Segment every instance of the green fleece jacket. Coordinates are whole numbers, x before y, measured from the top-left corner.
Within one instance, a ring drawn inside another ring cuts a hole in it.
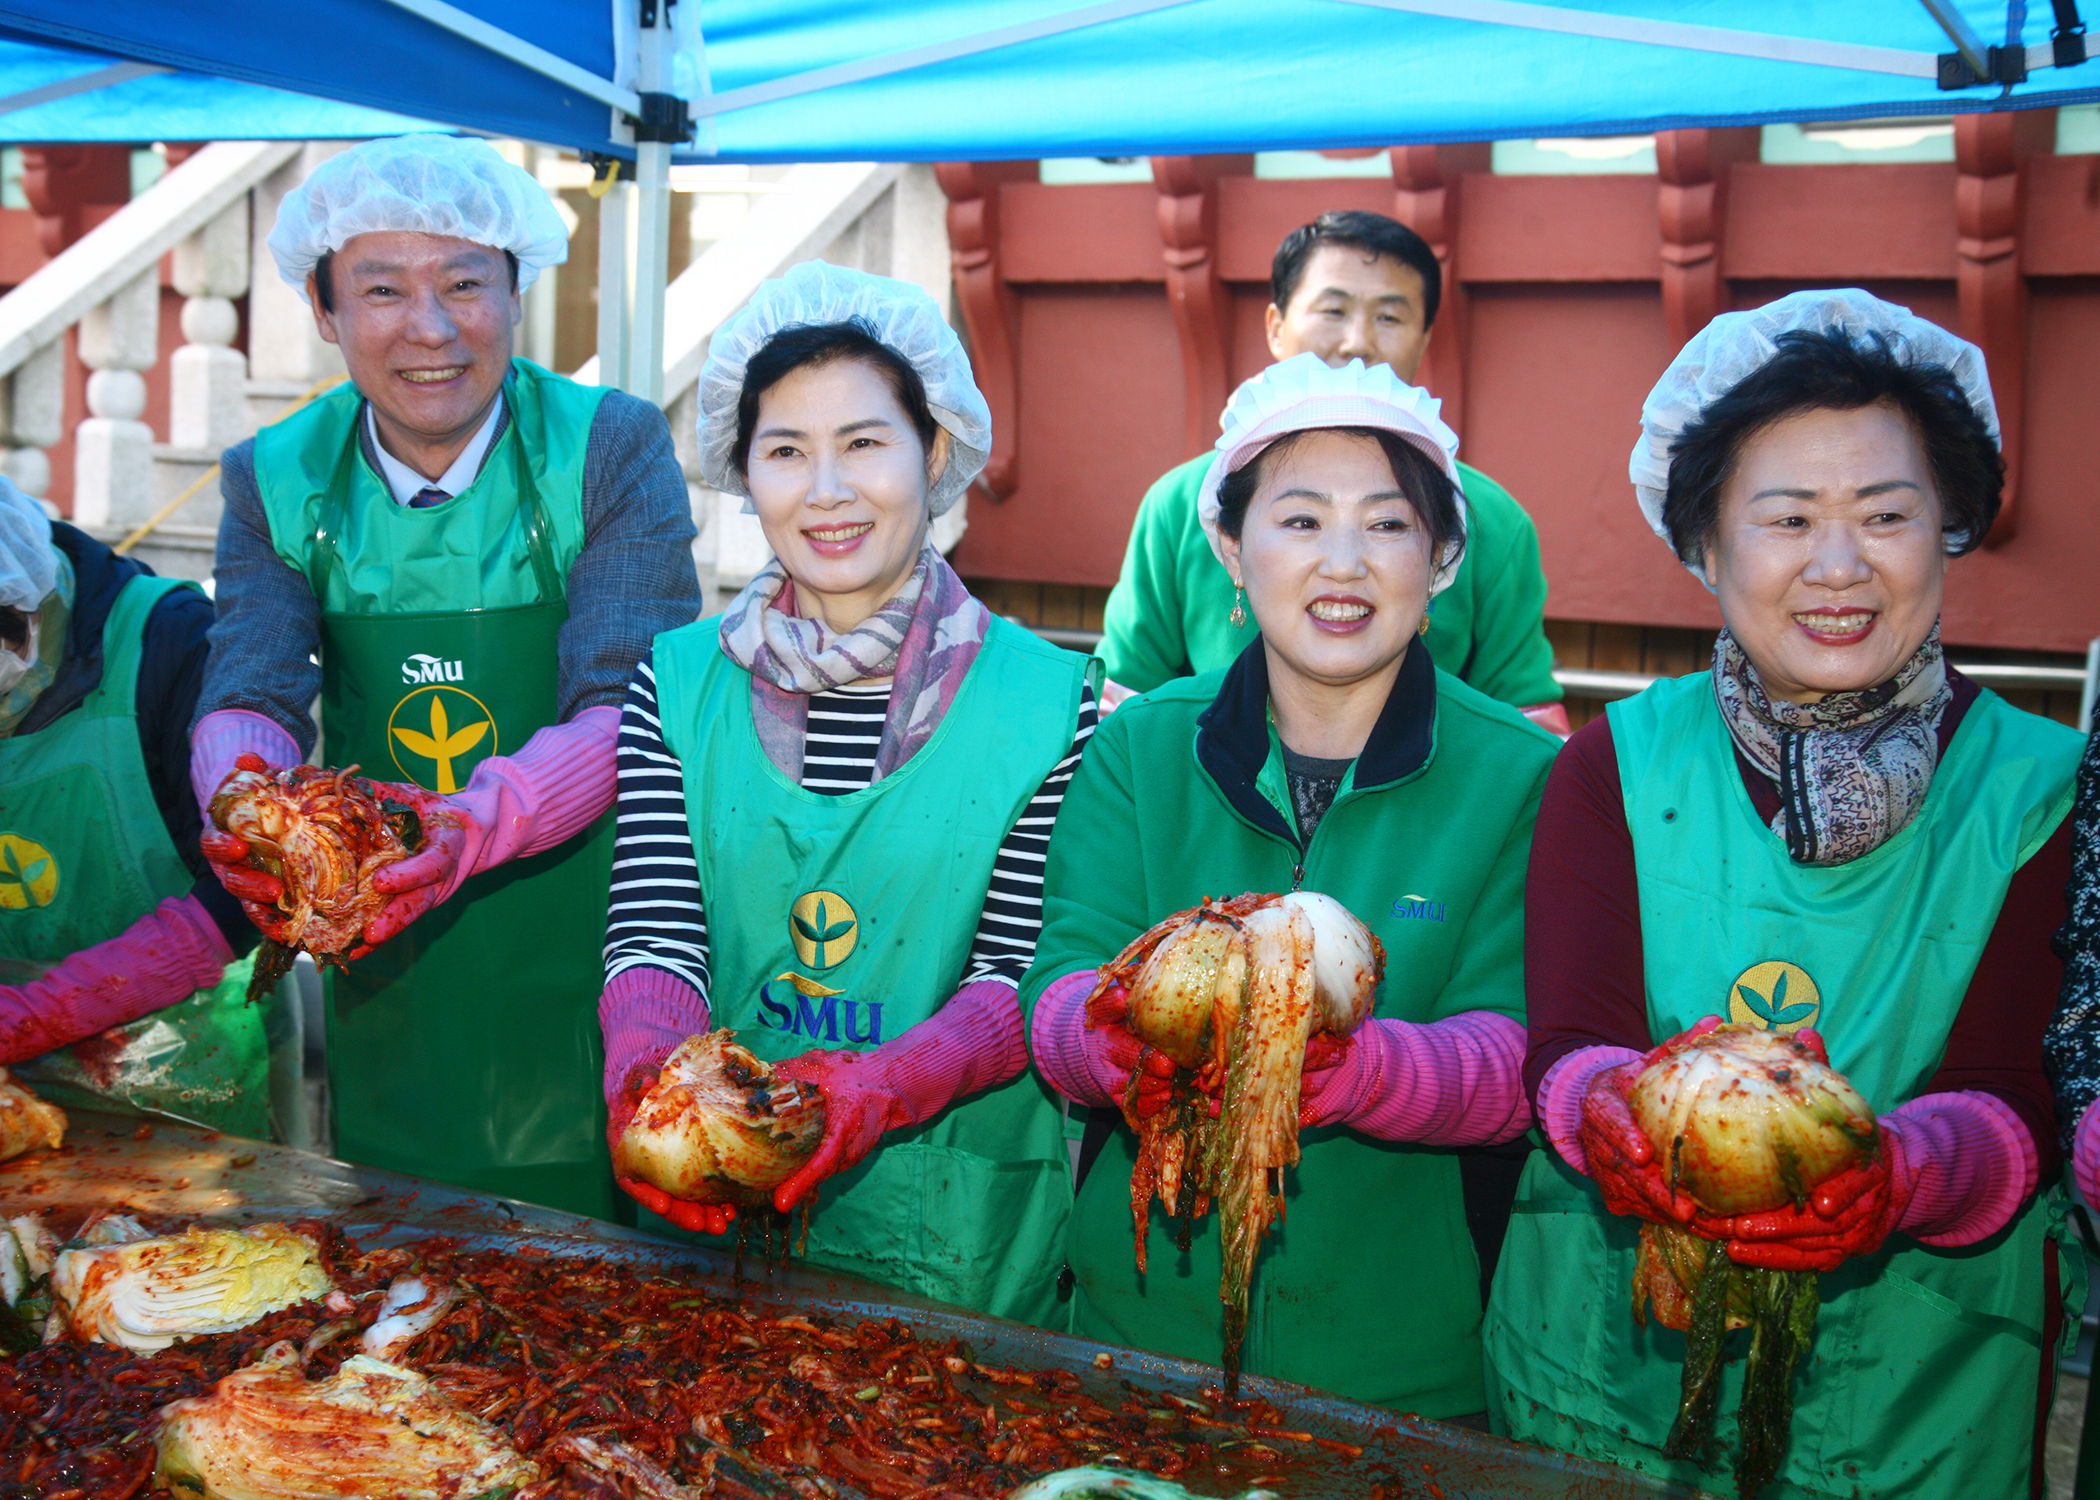
[[[1028,1013],[1053,979],[1103,964],[1155,920],[1207,897],[1302,888],[1332,895],[1372,927],[1389,956],[1374,1014],[1421,1023],[1481,1009],[1523,1018],[1523,885],[1537,806],[1558,739],[1434,667],[1427,650],[1412,649],[1363,753],[1309,843],[1300,845],[1270,716],[1265,658],[1257,645],[1226,671],[1172,682],[1104,719],[1066,797],[1048,852],[1043,931],[1021,996]],[[1467,1217],[1480,1198],[1457,1150],[1389,1144],[1335,1126],[1302,1133],[1303,1162],[1287,1183],[1288,1220],[1271,1234],[1255,1271],[1244,1368],[1436,1417],[1485,1409],[1481,1369],[1482,1258],[1498,1247],[1515,1170],[1503,1172],[1499,1218],[1478,1247]],[[1223,1347],[1216,1222],[1200,1220],[1189,1252],[1176,1250],[1173,1223],[1155,1205],[1148,1242],[1149,1273],[1137,1274],[1129,1192],[1135,1137],[1118,1122],[1080,1188],[1070,1238],[1076,1333],[1214,1364]]]
[[[1177,676],[1225,669],[1258,634],[1253,620],[1237,628],[1229,622],[1234,592],[1198,521],[1196,498],[1211,457],[1205,454],[1167,472],[1147,491],[1134,521],[1121,575],[1107,602],[1100,653],[1111,681],[1145,692]],[[1552,650],[1542,630],[1547,591],[1535,525],[1507,490],[1474,468],[1458,465],[1469,512],[1466,551],[1453,584],[1434,602],[1427,639],[1436,658],[1462,680],[1491,697],[1520,708],[1562,701],[1562,690],[1552,677]]]

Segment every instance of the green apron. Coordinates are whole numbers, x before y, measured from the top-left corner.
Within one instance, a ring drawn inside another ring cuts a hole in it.
[[[320,604],[323,731],[330,762],[445,794],[464,788],[481,759],[519,750],[536,730],[557,721],[558,635],[567,617],[564,581],[582,545],[581,489],[588,429],[602,395],[517,360],[503,391],[511,419],[472,486],[440,507],[402,508],[360,451],[361,399],[348,387],[257,436],[256,475],[279,556],[306,576]],[[559,847],[468,879],[454,896],[369,957],[328,978],[327,1049],[335,1152],[347,1159],[606,1218],[618,1204],[604,1145],[602,1042],[595,1013],[613,833],[610,814]]]
[[[709,934],[712,1021],[769,1061],[821,1048],[869,1050],[933,1014],[960,985],[1000,844],[1071,743],[1088,661],[997,620],[939,729],[906,763],[868,788],[832,797],[792,783],[765,755],[752,720],[750,675],[721,652],[717,619],[658,636],[654,658],[666,745],[679,758]],[[1071,1195],[1060,1103],[1030,1071],[908,1130],[890,1132],[862,1163],[823,1186],[810,1221],[807,1260],[941,1300],[1036,1325],[1053,1320]]]
[[[168,833],[148,780],[135,715],[136,686],[147,619],[165,595],[190,583],[141,575],[124,585],[104,624],[102,681],[79,706],[39,731],[0,742],[0,983],[28,983],[68,956],[115,938],[164,899],[186,895],[195,883]],[[233,964],[219,983],[161,1010],[19,1066],[14,1071],[62,1106],[148,1110],[251,1137],[272,1135],[265,1010],[245,1003],[250,957]]]
[[[1881,1114],[1916,1096],[1932,1078],[2015,871],[2048,840],[2069,809],[2082,741],[2070,730],[2016,710],[1986,691],[1966,713],[1916,818],[1881,848],[1839,867],[1796,866],[1751,804],[1705,674],[1660,683],[1609,710],[1636,859],[1650,1027],[1660,1040],[1713,1013],[1756,1024],[1817,1028],[1833,1060]],[[1791,1448],[1770,1497],[1904,1496],[1943,1500],[2027,1494],[2042,1360],[2050,1254],[2058,1254],[2067,1338],[2076,1336],[2084,1268],[2062,1233],[2063,1197],[2053,1190],[2027,1206],[2004,1231],[1975,1246],[1935,1250],[1904,1235],[1820,1278],[1821,1308],[1811,1356],[1798,1376]],[[1733,1340],[1711,1469],[1659,1456],[1678,1401],[1684,1336],[1630,1316],[1637,1220],[1608,1215],[1592,1182],[1541,1152],[1522,1183],[1489,1314],[1490,1389],[1512,1436],[1725,1492],[1742,1376],[1742,1339]]]

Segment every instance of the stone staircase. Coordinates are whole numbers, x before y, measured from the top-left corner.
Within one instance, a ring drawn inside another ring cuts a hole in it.
[[[265,242],[283,195],[344,143],[219,143],[198,154],[0,301],[0,468],[38,496],[50,479],[46,454],[63,432],[63,335],[76,323],[82,360],[90,366],[87,418],[75,428],[74,523],[115,546],[152,523],[130,553],[164,575],[210,581],[223,502],[214,471],[221,451],[275,420],[343,367],[338,350],[320,339],[305,301],[276,276]],[[695,382],[714,330],[740,309],[761,281],[815,256],[916,282],[948,306],[950,273],[945,201],[927,166],[829,162],[767,170],[739,207],[729,169],[715,168],[696,202],[695,235],[706,219],[705,247],[666,292],[663,400],[688,482],[696,528],[695,562],[706,591],[738,589],[769,556],[762,536],[736,500],[704,487],[697,465]],[[159,322],[159,256],[172,251],[185,343],[163,356]],[[169,442],[146,427],[144,375],[167,359],[170,384]],[[552,190],[580,167],[524,149],[524,160]],[[947,551],[960,539],[967,515],[960,504],[937,523],[935,541]],[[247,356],[232,347],[239,324],[233,299],[246,296]],[[527,297],[527,357],[550,357],[530,342],[536,304]],[[595,358],[575,373],[588,384],[597,380]],[[569,265],[560,274],[592,274],[587,265]]]

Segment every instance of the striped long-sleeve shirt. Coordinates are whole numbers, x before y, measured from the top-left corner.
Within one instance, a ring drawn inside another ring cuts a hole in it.
[[[709,962],[707,929],[679,762],[664,743],[657,705],[652,658],[643,658],[629,687],[619,731],[617,827],[605,956],[607,979],[637,965],[661,968],[708,996]],[[1028,804],[999,847],[962,984],[991,979],[1018,985],[1032,960],[1040,929],[1045,856],[1060,804],[1098,718],[1092,689],[1084,693],[1072,744]],[[840,795],[869,786],[892,690],[884,683],[811,696],[802,786],[818,793]]]

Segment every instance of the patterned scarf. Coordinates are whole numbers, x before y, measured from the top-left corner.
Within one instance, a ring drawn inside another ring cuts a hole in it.
[[[1745,653],[1725,628],[1717,639],[1711,676],[1721,714],[1742,754],[1779,786],[1782,806],[1771,825],[1798,864],[1824,866],[1843,864],[1873,851],[1906,826],[1923,803],[1937,767],[1939,726],[1952,698],[1937,623],[1925,641],[1893,678],[1875,687],[1834,693],[1811,705],[1770,699]]]
[[[810,695],[872,678],[893,677],[893,689],[872,778],[877,781],[906,762],[935,732],[952,703],[990,628],[990,613],[969,591],[930,542],[900,592],[849,632],[835,634],[819,621],[797,616],[794,586],[777,558],[758,573],[732,603],[719,629],[723,652],[752,674],[752,706],[761,744],[777,769],[799,784],[802,778]]]

